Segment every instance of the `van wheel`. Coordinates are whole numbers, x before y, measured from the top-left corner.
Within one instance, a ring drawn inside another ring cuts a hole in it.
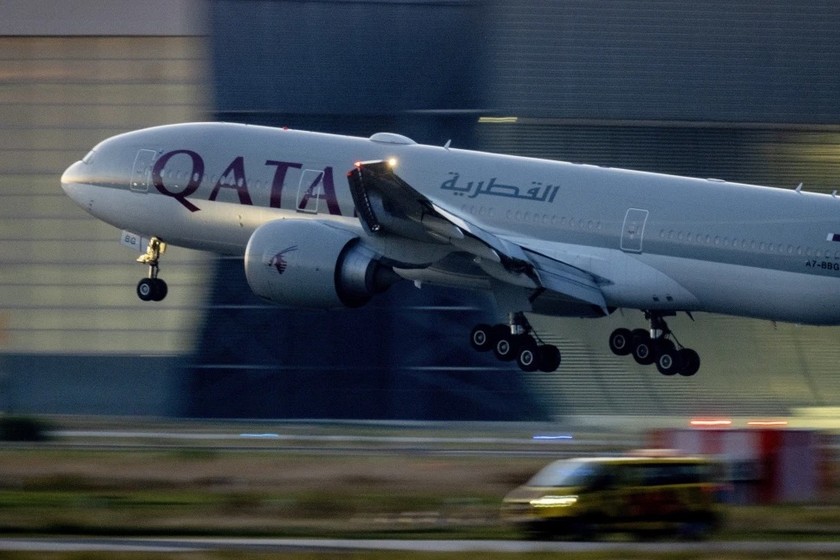
[[[650,542],[658,540],[662,537],[662,532],[649,529],[644,530],[638,530],[632,533],[633,538],[639,542]]]
[[[679,537],[684,540],[697,541],[707,540],[711,535],[714,529],[714,524],[708,519],[697,518],[695,519],[687,520],[679,526]]]
[[[597,540],[599,536],[598,527],[592,520],[586,519],[582,519],[572,524],[570,533],[574,539],[584,541],[592,541]]]
[[[555,525],[545,521],[540,522],[533,522],[526,525],[524,529],[524,534],[528,540],[539,540],[543,541],[552,540],[557,536],[557,529]]]

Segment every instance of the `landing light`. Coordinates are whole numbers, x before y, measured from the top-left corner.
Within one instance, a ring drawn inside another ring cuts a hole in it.
[[[383,160],[375,160],[373,161],[355,161],[353,165],[355,168],[359,169],[366,164],[374,164],[379,163]],[[390,158],[384,162],[388,165],[388,167],[392,169],[396,167],[397,163],[397,158]]]

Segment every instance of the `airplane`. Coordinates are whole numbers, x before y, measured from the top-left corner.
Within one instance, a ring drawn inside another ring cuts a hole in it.
[[[364,138],[233,123],[206,122],[165,125],[125,133],[104,140],[61,175],[62,190],[88,213],[122,230],[123,243],[147,245],[138,261],[148,266],[148,274],[137,283],[137,295],[144,301],[161,301],[169,291],[158,271],[167,244],[242,257],[249,288],[260,298],[280,305],[319,308],[357,308],[399,281],[485,291],[495,296],[499,323],[475,325],[469,336],[470,345],[503,361],[515,361],[523,371],[555,372],[561,361],[560,349],[541,340],[525,314],[598,318],[620,309],[640,309],[649,328],[616,328],[607,340],[612,353],[655,367],[664,375],[692,376],[700,369],[699,353],[680,344],[665,320],[679,313],[705,312],[813,325],[840,325],[840,306],[833,303],[840,290],[840,201],[835,195],[784,189],[473,151],[417,143],[402,134],[383,132]]]

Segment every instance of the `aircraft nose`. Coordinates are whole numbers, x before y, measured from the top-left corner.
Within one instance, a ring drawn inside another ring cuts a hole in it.
[[[83,196],[83,188],[85,173],[83,172],[86,165],[83,161],[77,161],[65,170],[61,177],[61,186],[64,192],[73,200],[78,204],[84,204],[81,200]]]

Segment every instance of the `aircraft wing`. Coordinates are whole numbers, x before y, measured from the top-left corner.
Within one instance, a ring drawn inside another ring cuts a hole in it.
[[[463,251],[501,265],[507,276],[518,284],[551,291],[570,299],[593,305],[607,313],[607,306],[597,278],[588,272],[521,246],[485,230],[429,199],[400,178],[387,161],[359,162],[348,174],[348,181],[356,209],[364,229],[371,235],[391,234],[425,242],[449,244],[456,250]]]

